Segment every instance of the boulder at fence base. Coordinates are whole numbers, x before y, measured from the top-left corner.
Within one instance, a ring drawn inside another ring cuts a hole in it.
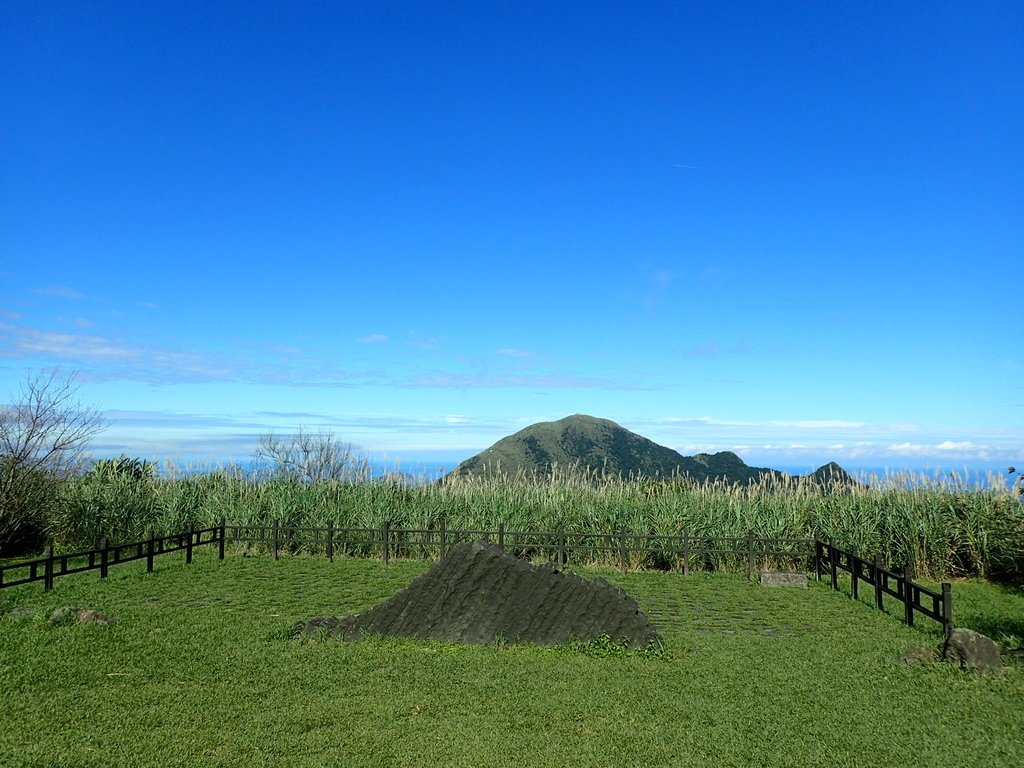
[[[954,628],[944,643],[942,649],[942,658],[946,661],[956,663],[962,668],[980,671],[1001,667],[1002,663],[1000,646],[988,637],[972,630],[961,628]]]
[[[633,649],[660,642],[656,632],[636,603],[624,591],[598,578],[589,580],[545,566],[536,567],[485,542],[459,543],[441,560],[386,601],[361,614],[344,617],[320,617],[296,625],[295,632],[313,636],[321,633],[347,640],[358,640],[367,633],[471,644],[510,643],[561,644],[576,639],[586,641],[606,636]]]

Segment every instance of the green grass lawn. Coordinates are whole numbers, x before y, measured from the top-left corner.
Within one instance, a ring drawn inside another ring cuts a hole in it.
[[[604,655],[573,650],[509,646],[464,647],[384,639],[349,644],[288,639],[291,623],[318,615],[342,615],[370,608],[426,569],[429,563],[284,558],[228,556],[222,563],[210,551],[198,551],[191,567],[175,554],[160,558],[152,575],[139,563],[117,566],[103,582],[95,572],[58,579],[49,594],[37,583],[0,592],[0,616],[27,606],[31,616],[0,621],[0,766],[523,766],[923,766],[1024,764],[1024,669],[1018,664],[979,676],[942,664],[902,665],[899,657],[912,647],[939,644],[938,624],[923,620],[921,628],[906,628],[895,618],[813,582],[808,590],[764,589],[736,574],[599,573],[634,595],[663,632],[667,654]],[[957,623],[1019,639],[1024,633],[1024,595],[978,583],[959,583],[953,588]],[[61,605],[95,608],[117,618],[113,626],[51,626],[44,618]]]

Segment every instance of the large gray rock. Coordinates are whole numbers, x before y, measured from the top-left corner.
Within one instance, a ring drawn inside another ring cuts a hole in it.
[[[604,635],[633,649],[659,642],[656,632],[635,601],[623,591],[598,578],[589,581],[547,566],[536,567],[484,542],[456,544],[447,556],[388,600],[357,616],[315,618],[295,626],[295,632],[313,635],[322,632],[347,640],[357,640],[367,633],[462,643],[489,644],[501,639],[508,643],[562,644],[573,639],[594,640]]]
[[[959,664],[961,668],[981,671],[1001,667],[1002,663],[1000,646],[988,637],[969,629],[961,628],[955,628],[943,644],[942,651],[942,658],[947,661]]]

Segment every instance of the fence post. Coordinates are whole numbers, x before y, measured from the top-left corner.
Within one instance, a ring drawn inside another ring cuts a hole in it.
[[[100,575],[101,579],[106,579],[108,574],[109,552],[109,541],[107,537],[103,537],[101,545],[101,560]]]
[[[904,566],[903,571],[903,594],[905,606],[905,621],[908,626],[914,626],[914,617],[913,613],[914,605],[914,585],[910,578],[911,570],[908,566]]]
[[[155,546],[155,533],[152,527],[150,527],[148,532],[147,549],[147,573],[151,573],[153,570],[153,566]]]
[[[828,558],[830,566],[831,586],[833,590],[838,590],[838,572],[836,560],[836,548],[834,544],[834,539],[830,538],[828,546],[829,550]]]
[[[858,588],[858,578],[861,561],[857,553],[857,549],[853,549],[850,556],[851,584],[851,599],[858,599],[859,595]]]
[[[820,581],[822,574],[822,568],[821,555],[822,543],[818,536],[815,534],[814,545],[815,549],[814,558],[815,571],[816,581]]]
[[[219,559],[223,560],[225,556],[226,520],[222,515],[219,528]]]
[[[627,569],[627,560],[628,556],[627,547],[627,538],[624,531],[620,531],[620,562],[621,570],[624,574]]]
[[[748,580],[752,580],[754,568],[754,561],[753,534],[749,530],[746,538],[747,550],[747,560]]]
[[[446,522],[443,516],[440,521],[440,547],[438,560],[443,559],[446,554]]]
[[[874,579],[876,608],[880,610],[883,608],[883,594],[882,581],[885,575],[882,573],[881,556],[876,554],[873,560],[872,566]]]
[[[187,533],[186,556],[186,564],[192,564],[192,554],[194,538],[194,524],[190,522]]]
[[[327,527],[326,554],[329,562],[333,562],[333,520],[328,520]]]
[[[44,575],[44,591],[51,591],[53,584],[53,548],[52,544],[47,547],[47,551]]]
[[[500,550],[504,551],[504,543],[505,527],[504,523],[499,523],[498,530],[498,545]]]
[[[272,543],[273,551],[273,560],[278,560],[279,547],[280,541],[280,522],[278,518],[275,518],[273,526],[273,539]]]
[[[385,523],[382,527],[383,560],[385,564],[389,564],[389,539],[390,535],[388,523]]]
[[[944,636],[948,639],[953,629],[952,597],[951,592],[951,584],[944,581],[941,585],[942,589],[943,623]]]
[[[688,528],[684,530],[683,537],[683,575],[685,576],[689,575],[689,550],[690,546],[689,537],[689,532]]]
[[[558,533],[558,541],[557,564],[558,569],[560,570],[564,568],[566,561],[566,542],[564,530],[560,525]]]

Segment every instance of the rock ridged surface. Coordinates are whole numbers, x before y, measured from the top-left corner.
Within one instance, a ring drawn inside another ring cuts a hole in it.
[[[456,544],[447,556],[385,602],[361,614],[344,617],[319,617],[297,626],[295,630],[311,635],[322,632],[347,640],[357,640],[367,633],[461,643],[490,644],[500,639],[508,643],[562,644],[574,639],[593,640],[604,635],[633,649],[658,642],[658,635],[635,601],[623,591],[598,578],[589,581],[575,575],[560,572],[549,566],[534,566],[484,542]]]

